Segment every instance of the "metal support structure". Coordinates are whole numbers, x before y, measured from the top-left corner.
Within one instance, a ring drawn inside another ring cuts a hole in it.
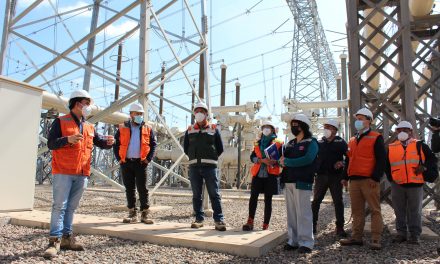
[[[150,45],[149,41],[150,27],[150,22],[151,4],[150,0],[146,0],[140,4],[140,20],[139,43],[139,73],[138,86],[142,89],[144,94],[148,94],[149,70],[149,59]],[[144,121],[149,119],[148,109],[147,108],[146,97],[141,98],[139,98],[139,102],[143,105],[144,109]]]
[[[220,102],[220,106],[225,106],[226,88],[226,74],[227,66],[224,64],[222,64],[221,67],[221,89]]]
[[[286,0],[287,3],[293,15],[295,22],[293,33],[293,42],[291,70],[291,77],[289,97],[299,101],[324,101],[336,99],[336,82],[335,78],[338,72],[324,32],[318,13],[316,2],[315,0]]]
[[[95,31],[97,27],[99,14],[100,4],[101,0],[95,0],[93,6],[92,17],[91,21],[90,32],[94,32]],[[90,67],[91,67],[94,54],[96,36],[94,36],[88,40],[86,65]],[[92,72],[88,69],[85,69],[84,77],[83,82],[83,89],[87,91],[89,91]]]
[[[116,79],[115,90],[114,99],[115,101],[119,99],[119,93],[121,74],[122,62],[122,58],[123,42],[119,43],[118,48],[117,66],[116,71]]]
[[[346,54],[342,54],[340,55],[341,65],[341,99],[343,100],[347,100],[348,96],[347,95],[347,61],[347,56]],[[349,130],[349,122],[350,118],[348,117],[349,113],[348,109],[346,106],[344,109],[343,107],[344,125],[344,137],[347,142],[350,137]]]
[[[164,83],[163,83],[160,88],[160,93],[161,99],[160,97],[159,111],[159,115],[163,116],[163,107],[164,87]],[[163,63],[161,69],[161,76],[162,74],[161,80],[163,81],[165,77],[165,63]]]
[[[236,106],[240,105],[240,91],[241,83],[237,81],[235,84],[236,98],[235,96],[236,101],[235,99],[235,104]],[[236,115],[239,115],[239,112],[235,112]]]
[[[9,34],[10,26],[10,22],[12,17],[15,12],[15,1],[10,0],[6,0],[5,3],[5,14],[3,24],[3,32],[1,41],[0,52],[0,76],[3,72],[4,62],[8,48]]]

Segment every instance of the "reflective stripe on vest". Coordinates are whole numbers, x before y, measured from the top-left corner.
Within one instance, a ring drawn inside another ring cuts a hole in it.
[[[358,176],[371,177],[376,163],[375,159],[374,148],[375,143],[380,134],[371,130],[367,135],[362,136],[361,140],[357,143],[356,137],[352,137],[349,142],[348,147],[347,156],[349,157],[348,176]]]
[[[125,162],[126,160],[126,156],[128,148],[130,142],[131,132],[131,128],[127,126],[124,124],[120,124],[119,127],[120,138],[120,142],[119,155],[121,159],[121,161]],[[140,158],[141,160],[145,160],[148,155],[150,151],[150,141],[151,129],[148,125],[143,125],[141,129],[141,135]]]
[[[423,175],[422,173],[416,174],[415,171],[420,162],[419,158],[420,158],[417,152],[417,140],[413,139],[407,145],[405,150],[399,140],[397,140],[389,145],[389,150],[388,157],[390,162],[391,168],[391,175],[394,182],[398,184],[416,183],[423,184],[424,182]],[[425,156],[422,150],[420,154],[422,159],[422,164],[425,160]]]
[[[89,176],[90,174],[91,153],[93,146],[93,140],[95,131],[93,125],[86,122],[82,123],[83,129],[83,139],[74,145],[69,143],[58,149],[52,151],[52,174],[82,175]],[[59,118],[62,137],[72,136],[80,133],[79,127],[74,120],[72,116],[69,114]]]
[[[281,169],[278,163],[273,166],[266,166],[268,174],[274,175],[278,176],[281,172]],[[250,171],[252,177],[256,177],[258,175],[261,165],[261,163],[254,163]],[[254,145],[254,151],[257,157],[257,158],[262,159],[262,154],[258,143],[257,141]],[[271,143],[271,144],[275,143],[277,147],[278,151],[282,146],[282,141],[278,140],[279,139],[274,139]]]

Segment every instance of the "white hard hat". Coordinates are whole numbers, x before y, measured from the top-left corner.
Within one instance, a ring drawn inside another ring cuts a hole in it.
[[[329,119],[323,124],[326,125],[330,125],[336,128],[337,130],[339,127],[339,125],[338,121],[337,121],[333,119]]]
[[[406,121],[402,121],[397,125],[396,129],[403,128],[408,128],[412,130],[413,128],[412,124],[410,122]]]
[[[265,120],[264,122],[263,120],[261,127],[268,126],[272,126],[273,129],[275,129],[275,125],[269,120]]]
[[[369,109],[365,108],[362,108],[358,110],[354,115],[356,117],[358,115],[363,115],[370,118],[372,121],[373,119],[373,115],[371,111]]]
[[[134,103],[132,104],[131,104],[129,108],[129,112],[137,112],[144,113],[144,111],[143,106],[139,103]]]
[[[91,97],[89,93],[85,90],[77,90],[72,92],[69,99],[78,98],[86,98],[91,99]]]
[[[208,108],[206,104],[202,101],[198,102],[198,103],[194,105],[194,110],[196,110],[198,108],[202,108],[206,110],[206,112],[208,112]]]
[[[296,120],[296,121],[300,121],[306,124],[310,127],[311,126],[311,122],[309,118],[304,114],[296,114],[292,117],[291,121]]]

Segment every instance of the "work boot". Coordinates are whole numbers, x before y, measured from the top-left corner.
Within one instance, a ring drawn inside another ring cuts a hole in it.
[[[336,227],[336,228],[335,232],[338,237],[345,237],[343,238],[347,237],[347,233],[345,231],[343,227]]]
[[[404,242],[408,240],[407,239],[406,236],[402,235],[398,234],[400,235],[395,236],[392,240],[392,243],[397,243],[399,244]]]
[[[154,223],[152,219],[147,216],[150,215],[150,210],[148,209],[144,209],[143,211],[142,209],[141,216],[141,222],[145,223],[146,224],[152,224]]]
[[[196,220],[191,224],[191,228],[195,228],[197,229],[203,227],[203,220]]]
[[[127,217],[123,219],[123,223],[137,223],[138,221],[137,213],[137,209],[135,208],[131,209],[129,209],[129,212],[128,217]]]
[[[84,248],[82,244],[76,242],[76,241],[73,235],[71,234],[66,234],[62,236],[60,248],[64,250],[83,251],[84,251]]]
[[[361,240],[357,240],[353,238],[345,238],[347,239],[342,239],[339,241],[341,246],[352,246],[354,245],[361,246],[363,245],[363,241]]]
[[[242,226],[242,230],[245,231],[252,231],[254,227],[253,223],[254,221],[253,219],[249,217],[246,224]]]
[[[216,220],[215,225],[215,230],[222,231],[226,231],[226,223],[225,225],[224,221],[219,221],[217,222]]]
[[[375,250],[380,250],[382,248],[381,245],[380,240],[372,240],[370,243],[370,249]]]
[[[418,236],[415,236],[411,235],[408,240],[408,243],[411,244],[418,245],[420,244],[420,240]]]
[[[264,230],[268,230],[269,226],[269,224],[267,223],[263,223],[263,225],[262,229]]]
[[[43,255],[44,258],[50,259],[57,256],[57,255],[60,250],[60,239],[57,237],[50,237],[49,239],[49,243]]]

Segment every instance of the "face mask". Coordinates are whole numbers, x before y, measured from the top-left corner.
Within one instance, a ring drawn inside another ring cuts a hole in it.
[[[361,131],[364,127],[364,122],[361,120],[356,120],[354,126],[355,124],[355,128],[359,131]]]
[[[140,124],[143,122],[143,116],[141,115],[138,115],[134,116],[134,121],[135,123]]]
[[[330,138],[332,134],[332,131],[328,129],[324,129],[324,137],[326,138]]]
[[[205,120],[206,117],[204,113],[198,112],[200,113],[196,113],[195,115],[195,119],[197,122],[201,122]]]
[[[81,112],[82,110],[82,115],[85,119],[86,118],[92,113],[92,107],[89,105],[83,105]]]
[[[397,136],[399,141],[406,141],[409,137],[408,133],[401,131],[403,132],[398,133],[398,134]]]
[[[291,129],[292,134],[295,136],[299,135],[300,131],[301,132],[298,126],[292,126]]]
[[[269,136],[272,132],[270,128],[264,128],[262,131],[263,135],[265,136]]]

